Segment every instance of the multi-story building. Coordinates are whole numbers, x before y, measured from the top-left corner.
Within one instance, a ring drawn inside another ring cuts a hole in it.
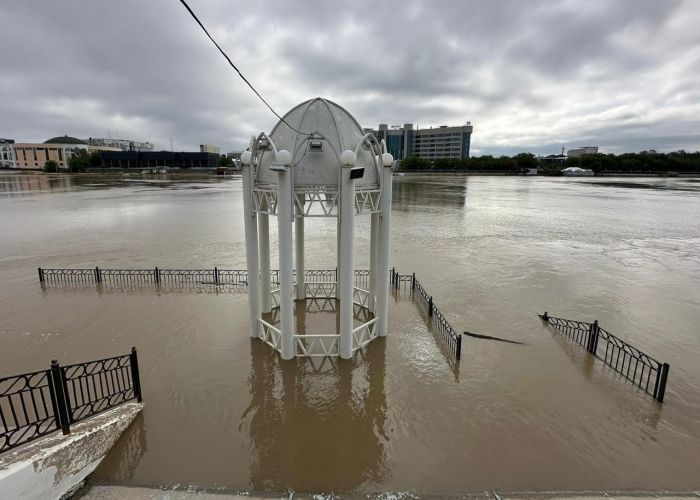
[[[200,168],[215,169],[218,165],[220,155],[215,153],[197,152],[172,152],[168,151],[148,152],[142,152],[106,151],[102,153],[102,163],[103,167],[121,169],[137,168],[142,169],[163,167],[166,168],[180,168],[184,169],[193,168]]]
[[[123,139],[101,138],[89,138],[87,142],[89,145],[106,147],[117,148],[123,151],[135,151],[139,152],[141,151],[146,152],[154,150],[154,144],[149,142],[142,142]]]
[[[378,130],[366,129],[366,131],[374,133],[378,140],[385,140],[389,152],[398,160],[410,157],[417,157],[429,160],[448,158],[468,158],[470,153],[470,143],[473,127],[470,122],[463,126],[441,126],[436,128],[420,129],[414,129],[413,124],[405,124],[401,127],[396,125],[389,128],[388,124],[380,124]]]
[[[16,168],[16,165],[13,146],[15,141],[10,139],[0,138],[0,168],[9,169]]]
[[[579,157],[585,155],[594,155],[598,153],[598,146],[584,146],[586,147],[581,147],[573,149],[567,150],[567,157]]]
[[[81,150],[85,150],[88,154],[94,151],[119,151],[119,149],[105,146],[94,146],[89,144],[82,140],[72,137],[67,136],[57,137],[48,140],[43,143],[16,143],[13,145],[16,167],[22,169],[40,169],[44,167],[47,161],[55,161],[60,169],[67,169],[70,158]]]
[[[203,144],[201,145],[200,146],[200,152],[203,153],[214,153],[220,155],[220,147],[218,146],[207,144]]]

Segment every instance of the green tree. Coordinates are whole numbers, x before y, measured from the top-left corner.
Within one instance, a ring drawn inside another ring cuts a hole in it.
[[[51,173],[59,172],[58,171],[58,167],[59,169],[57,162],[53,160],[49,160],[47,161],[46,161],[43,168],[44,172]]]
[[[218,165],[222,167],[232,167],[233,165],[233,159],[224,155],[223,155],[219,158],[218,163]]]
[[[102,165],[102,152],[98,150],[94,150],[96,151],[92,151],[89,155],[88,161],[88,165],[91,167],[101,167]]]
[[[431,165],[429,161],[421,158],[415,157],[409,157],[401,160],[400,165],[400,170],[411,171],[422,171],[431,169]]]
[[[528,169],[537,168],[538,164],[538,161],[534,154],[530,153],[519,153],[513,157],[518,169]]]
[[[73,173],[85,171],[89,164],[89,155],[85,149],[79,149],[77,153],[75,151],[71,156],[68,163],[70,172]]]

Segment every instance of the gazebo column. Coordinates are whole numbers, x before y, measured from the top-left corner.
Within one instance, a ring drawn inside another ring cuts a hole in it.
[[[278,217],[279,262],[280,301],[281,357],[286,360],[291,359],[295,357],[294,338],[294,315],[292,295],[293,291],[293,261],[292,224],[293,212],[291,187],[291,175],[289,166],[274,166],[274,170],[278,171],[277,178],[278,200],[277,211]]]
[[[259,246],[261,286],[261,309],[262,313],[270,313],[272,304],[271,297],[270,257],[269,228],[269,216],[266,214],[258,213],[258,220]],[[267,206],[264,208],[267,210]]]
[[[388,315],[389,269],[390,226],[391,212],[392,188],[392,170],[391,166],[393,159],[391,154],[386,153],[382,155],[383,161],[383,167],[381,187],[382,192],[381,199],[381,219],[379,229],[376,288],[377,292],[377,305],[375,314],[378,318],[378,336],[387,336]]]
[[[340,280],[341,270],[341,227],[340,206],[338,206],[336,221],[336,299],[341,300]],[[336,199],[336,203],[340,203],[340,188]]]
[[[354,226],[355,204],[355,180],[351,178],[352,163],[354,164],[354,153],[350,164],[349,158],[341,170],[340,217],[339,221],[340,227],[340,264],[338,286],[340,297],[340,357],[344,359],[351,359],[353,352],[353,324],[354,308],[353,304],[354,266]]]
[[[304,254],[304,220],[303,213],[298,213],[295,219],[295,241],[296,273],[296,300],[305,300],[305,277]]]
[[[374,313],[376,309],[377,285],[377,271],[378,249],[378,243],[380,220],[380,213],[371,213],[370,240],[370,277],[369,288],[370,296],[369,307],[370,311]]]
[[[258,249],[258,235],[256,219],[256,215],[254,211],[252,185],[253,187],[252,170],[249,164],[244,164],[242,168],[243,204],[245,234],[246,246],[246,254],[248,281],[248,292],[250,331],[250,337],[258,337],[258,320],[260,316],[260,289],[259,272]]]

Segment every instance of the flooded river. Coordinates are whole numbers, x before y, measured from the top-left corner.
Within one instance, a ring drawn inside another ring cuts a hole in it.
[[[408,176],[395,178],[391,262],[401,273],[416,273],[455,328],[515,340],[523,345],[464,337],[461,364],[452,364],[407,292],[391,300],[388,338],[375,341],[351,361],[311,365],[307,360],[283,362],[260,342],[249,339],[246,294],[206,290],[98,289],[93,286],[39,287],[36,267],[185,268],[246,268],[240,178],[167,179],[0,174],[0,375],[46,368],[53,357],[68,363],[124,353],[133,345],[138,346],[145,410],[100,467],[92,481],[145,485],[257,490],[348,491],[410,490],[435,494],[491,490],[698,490],[700,484],[700,182],[683,179],[598,179],[432,176]],[[536,315],[546,310],[554,316],[591,321],[597,318],[605,328],[671,366],[665,404],[661,405],[543,325]],[[306,224],[307,268],[335,268],[335,223],[314,218]],[[369,266],[369,217],[362,216],[357,223],[357,266]],[[333,324],[332,313],[307,311],[306,323]],[[276,268],[275,237],[271,267]]]

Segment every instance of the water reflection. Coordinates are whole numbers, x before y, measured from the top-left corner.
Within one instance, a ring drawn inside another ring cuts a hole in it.
[[[345,491],[381,481],[387,473],[385,449],[387,438],[384,432],[387,415],[387,404],[385,390],[385,339],[377,339],[360,355],[351,360],[339,360],[326,364],[325,369],[319,369],[318,363],[308,358],[284,362],[259,341],[251,341],[251,371],[248,383],[251,399],[250,404],[241,417],[241,426],[249,426],[249,449],[252,460],[250,473],[251,487],[256,490],[278,490],[290,488],[299,491]]]
[[[394,182],[392,200],[393,200],[392,211],[412,211],[418,206],[423,207],[427,206],[463,208],[465,202],[467,190],[468,178],[459,178],[456,183],[454,179],[446,178],[438,178],[427,176],[403,177],[402,182]]]
[[[173,175],[165,175],[143,176],[137,173],[125,174],[79,174],[75,175],[34,173],[28,174],[0,174],[0,195],[13,197],[14,196],[32,195],[50,192],[69,192],[79,190],[99,190],[117,187],[140,187],[149,189],[170,190],[186,189],[191,190],[207,188],[201,184],[215,184],[231,181],[234,177],[227,178],[212,176],[207,173],[202,173],[185,173]]]
[[[584,375],[591,383],[605,385],[615,385],[622,384],[628,386],[629,390],[638,394],[639,398],[639,406],[629,413],[641,423],[650,426],[653,431],[657,430],[662,414],[663,405],[648,397],[650,396],[636,385],[630,382],[624,376],[591,355],[572,339],[550,329],[552,335],[573,364],[580,366]]]
[[[48,175],[34,174],[32,175],[0,175],[0,193],[12,196],[41,192],[58,191],[71,191],[73,178],[66,175]]]

